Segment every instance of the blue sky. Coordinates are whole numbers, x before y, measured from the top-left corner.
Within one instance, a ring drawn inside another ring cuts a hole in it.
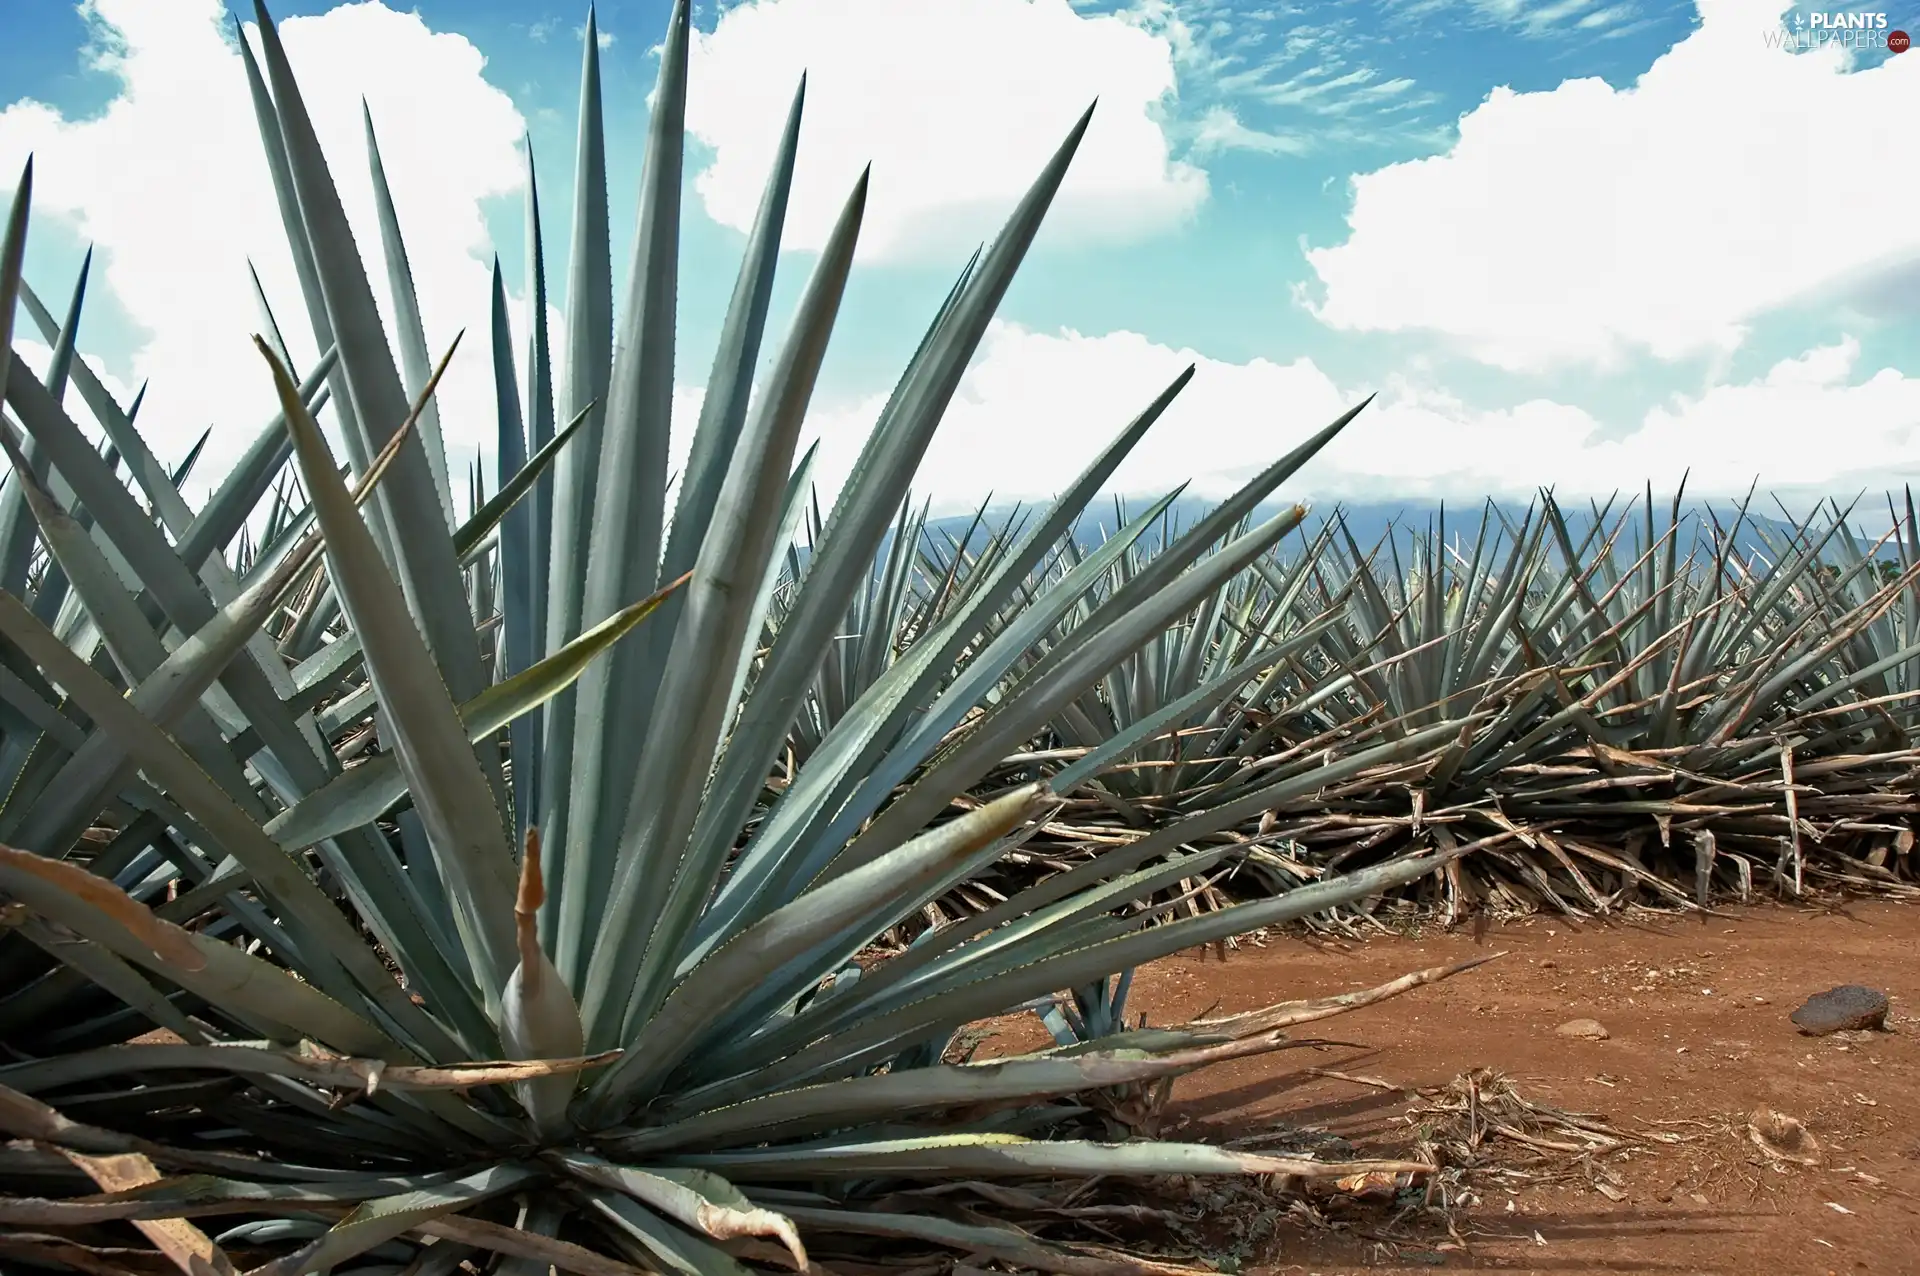
[[[1875,11],[1791,9],[1770,0],[1391,0],[1287,5],[1259,0],[760,0],[698,7],[681,277],[681,416],[689,422],[785,104],[802,69],[810,71],[806,129],[781,296],[788,302],[860,165],[874,165],[864,248],[815,405],[826,480],[843,468],[970,247],[990,234],[1087,100],[1102,104],[1053,216],[928,458],[923,484],[942,506],[1046,493],[1189,361],[1201,373],[1120,481],[1135,492],[1190,477],[1214,495],[1367,392],[1377,403],[1298,485],[1301,495],[1380,500],[1668,486],[1690,469],[1696,491],[1735,492],[1756,480],[1792,499],[1897,487],[1920,472],[1920,55],[1894,56],[1867,38],[1780,46],[1830,12],[1920,31],[1916,0]],[[298,328],[294,285],[224,11],[213,0],[10,0],[0,43],[0,183],[36,154],[37,208],[27,278],[50,303],[62,299],[90,242],[97,248],[83,345],[115,385],[151,384],[142,418],[165,455],[215,423],[215,472],[270,412],[246,335],[257,327],[245,266],[250,259],[282,319]],[[358,101],[370,102],[426,311],[429,345],[484,331],[488,267],[496,250],[516,295],[524,272],[523,132],[538,160],[553,301],[560,302],[585,9],[540,0],[428,0],[408,9],[312,0],[274,7],[358,232],[382,280]],[[599,6],[616,262],[624,270],[664,0],[612,0]],[[457,463],[494,430],[484,344],[470,341],[442,394]]]

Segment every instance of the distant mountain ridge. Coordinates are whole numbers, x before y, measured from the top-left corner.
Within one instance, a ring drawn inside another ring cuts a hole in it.
[[[1481,533],[1487,503],[1350,503],[1314,502],[1304,524],[1283,542],[1283,554],[1299,549],[1303,541],[1318,534],[1330,518],[1339,517],[1363,553],[1370,553],[1395,531],[1403,551],[1411,540],[1444,528],[1445,540],[1469,554]],[[1796,528],[1776,511],[1762,515],[1757,497],[1747,509],[1740,536],[1741,551],[1773,557],[1768,540],[1781,547],[1790,541]],[[1680,552],[1686,555],[1699,532],[1732,527],[1741,514],[1735,501],[1684,502],[1681,507]],[[1075,526],[1076,539],[1086,549],[1097,545],[1120,526],[1113,500],[1098,497]],[[1643,549],[1646,536],[1644,496],[1636,502],[1615,544],[1615,554],[1631,559]],[[1192,526],[1213,509],[1215,503],[1196,497],[1181,497],[1169,507],[1167,518],[1179,531]],[[1562,500],[1561,511],[1577,545],[1593,526],[1593,507],[1585,499]],[[1495,500],[1494,509],[1507,521],[1488,530],[1489,545],[1504,542],[1506,526],[1520,527],[1529,510],[1527,502]],[[976,521],[972,514],[928,519],[928,532],[941,539],[963,537]],[[1887,515],[1861,506],[1851,521],[1856,536],[1865,544],[1878,539]],[[990,506],[973,538],[975,548],[1017,508]],[[1295,502],[1275,499],[1257,506],[1250,519],[1254,525],[1276,516]],[[1665,534],[1672,504],[1655,494],[1655,536]],[[1624,495],[1609,508],[1602,504],[1608,529],[1613,527],[1627,510],[1629,498]],[[1150,506],[1144,497],[1124,501],[1125,514],[1132,518]],[[1023,517],[1038,515],[1043,502],[1018,507]],[[1883,546],[1878,557],[1896,557],[1893,545]],[[1540,516],[1538,501],[1531,506],[1536,524]]]

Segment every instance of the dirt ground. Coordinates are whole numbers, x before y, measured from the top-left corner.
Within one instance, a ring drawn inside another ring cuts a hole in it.
[[[1404,972],[1498,950],[1507,956],[1435,986],[1291,1033],[1352,1043],[1233,1062],[1180,1080],[1173,1099],[1186,1135],[1222,1140],[1279,1122],[1330,1129],[1369,1153],[1405,1154],[1414,1134],[1404,1117],[1418,1096],[1302,1071],[1317,1067],[1419,1090],[1486,1066],[1507,1074],[1527,1099],[1601,1117],[1634,1143],[1602,1158],[1609,1195],[1577,1174],[1571,1182],[1500,1186],[1458,1213],[1455,1237],[1434,1223],[1394,1222],[1385,1208],[1326,1224],[1290,1219],[1247,1267],[1263,1274],[1465,1270],[1548,1273],[1617,1272],[1920,1273],[1920,909],[1859,901],[1834,911],[1755,907],[1708,918],[1659,918],[1577,926],[1544,917],[1491,928],[1480,948],[1464,932],[1339,944],[1280,937],[1218,957],[1180,956],[1138,972],[1128,1006],[1157,1025],[1378,984]],[[1892,997],[1889,1031],[1804,1037],[1787,1018],[1806,996],[1849,982],[1872,985]],[[1749,1141],[1747,1115],[1763,1106],[1798,1119],[1822,1145],[1819,1168],[1783,1165]],[[1598,1019],[1607,1040],[1570,1039],[1554,1030],[1573,1018]],[[990,1054],[1026,1043],[1030,1018],[987,1047]]]

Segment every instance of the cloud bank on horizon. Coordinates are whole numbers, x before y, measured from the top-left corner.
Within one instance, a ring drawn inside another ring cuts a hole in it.
[[[1377,401],[1289,490],[1367,501],[1528,493],[1538,485],[1595,494],[1688,480],[1697,493],[1849,491],[1899,484],[1920,471],[1920,365],[1875,366],[1860,338],[1876,325],[1920,322],[1919,290],[1886,286],[1904,270],[1920,283],[1920,179],[1902,123],[1920,102],[1920,54],[1859,66],[1838,48],[1790,54],[1761,38],[1780,24],[1781,0],[1699,0],[1699,23],[1624,88],[1591,77],[1524,92],[1491,85],[1433,154],[1352,173],[1344,240],[1307,250],[1293,305],[1318,321],[1315,349],[1232,363],[1151,332],[1040,329],[1010,307],[991,332],[922,468],[922,490],[944,511],[996,497],[1042,498],[1190,362],[1200,373],[1115,480],[1123,492],[1159,491],[1182,477],[1216,496],[1369,392]],[[1099,243],[1104,254],[1190,232],[1215,196],[1211,164],[1230,151],[1283,165],[1294,152],[1231,117],[1243,136],[1223,134],[1221,86],[1238,74],[1215,0],[1149,0],[1101,14],[1062,0],[753,0],[726,8],[693,51],[689,212],[736,231],[750,222],[782,115],[803,68],[810,77],[788,250],[813,247],[863,163],[877,172],[859,269],[875,276],[957,261],[997,225],[1074,117],[1097,94],[1102,104],[1049,226],[1055,243]],[[200,476],[219,474],[271,412],[271,393],[247,335],[260,326],[246,267],[253,263],[300,360],[312,353],[231,30],[219,0],[86,0],[93,64],[116,84],[108,107],[90,114],[28,99],[0,105],[0,174],[36,155],[36,224],[56,219],[97,247],[95,275],[138,334],[125,350],[95,350],[112,386],[152,385],[140,418],[169,458],[217,423]],[[493,438],[493,397],[484,341],[493,215],[524,193],[523,110],[501,86],[513,80],[444,14],[433,21],[368,0],[285,21],[281,29],[389,320],[362,130],[363,97],[378,131],[435,355],[463,327],[470,336],[440,395],[454,472]],[[1700,385],[1625,417],[1583,403],[1572,374],[1687,364],[1708,369]],[[824,487],[838,484],[890,386],[815,403]],[[1752,352],[1755,325],[1814,305],[1847,321],[1728,377],[1729,357]],[[1340,343],[1381,337],[1421,343],[1367,381],[1331,375]],[[549,227],[567,217],[557,185],[542,183]],[[638,121],[609,119],[623,146],[638,147]],[[698,389],[686,389],[676,424],[690,430]],[[64,299],[56,280],[32,278],[51,306]],[[1316,118],[1348,120],[1315,90]],[[1508,392],[1456,389],[1468,373]],[[615,225],[614,254],[622,262],[630,228]],[[1349,72],[1354,87],[1395,82]],[[1373,99],[1412,101],[1403,85]]]

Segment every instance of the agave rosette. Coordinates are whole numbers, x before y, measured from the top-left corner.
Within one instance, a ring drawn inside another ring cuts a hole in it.
[[[470,1257],[593,1272],[806,1265],[805,1236],[874,1233],[1077,1272],[1085,1260],[1012,1231],[853,1206],[874,1185],[921,1179],[1183,1173],[1343,1174],[1363,1167],[1147,1141],[1114,1146],[1055,1136],[1079,1091],[1173,1076],[1220,1056],[1274,1048],[1286,1018],[1334,1012],[1314,1002],[1253,1025],[1201,1025],[979,1066],[942,1061],[962,1025],[1170,952],[1404,885],[1446,858],[1410,860],[1220,913],[1171,921],[1126,906],[1225,861],[1233,847],[1188,848],[1258,810],[1264,794],[1193,814],[1030,888],[872,968],[854,961],[870,940],[1031,835],[1059,803],[1047,784],[968,794],[1114,666],[1266,555],[1304,512],[1242,521],[1355,415],[1349,412],[1261,474],[1062,628],[1165,502],[1054,578],[1042,569],[1083,509],[1191,375],[1179,377],[1048,506],[993,548],[864,682],[770,799],[768,780],[905,499],[915,468],[1080,142],[1082,119],[934,319],[770,627],[767,617],[807,477],[797,443],[861,228],[866,177],[851,191],[766,376],[754,387],[803,106],[797,93],[728,313],[685,474],[667,475],[689,13],[678,3],[663,46],[628,297],[613,307],[595,33],[587,26],[566,350],[548,351],[537,202],[529,206],[532,342],[516,360],[497,276],[491,328],[503,486],[458,519],[432,401],[437,375],[414,302],[401,225],[367,126],[396,333],[391,346],[292,72],[265,9],[244,59],[319,361],[298,370],[265,305],[260,346],[280,412],[197,512],[72,347],[77,305],[45,382],[8,357],[18,280],[31,180],[21,181],[0,260],[0,358],[16,477],[0,510],[0,762],[9,778],[0,873],[12,935],[0,949],[1,1128],[61,1153],[7,1152],[0,1174],[49,1189],[0,1197],[14,1252],[58,1262],[93,1252],[42,1231],[125,1221],[187,1271],[227,1262],[224,1247],[276,1254],[261,1271],[321,1271],[367,1254],[444,1272]],[[67,376],[115,449],[103,457],[61,406]],[[1089,774],[1154,734],[1149,721],[1121,730],[1082,761]],[[325,404],[346,450],[345,475],[314,421]],[[263,499],[266,534],[234,548]],[[240,1215],[216,1240],[192,1220]]]

